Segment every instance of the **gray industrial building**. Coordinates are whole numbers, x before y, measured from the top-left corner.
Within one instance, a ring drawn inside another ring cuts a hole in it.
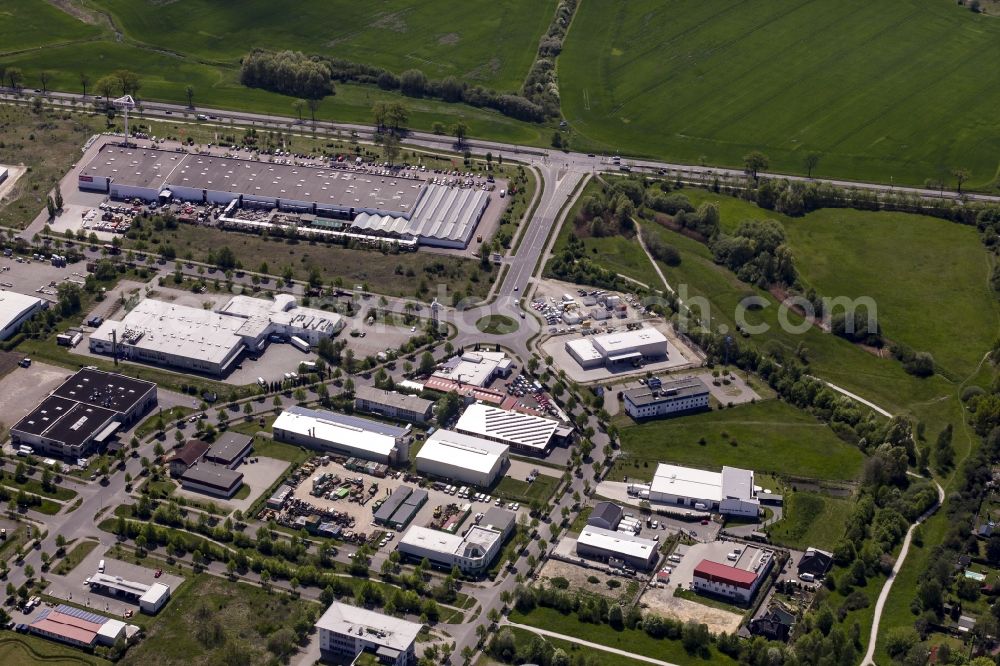
[[[376,524],[394,528],[401,529],[407,525],[426,502],[429,496],[426,490],[420,489],[414,489],[408,486],[399,486],[393,492],[379,507],[373,514],[373,518]]]
[[[699,377],[690,377],[671,381],[663,382],[657,378],[651,378],[645,386],[623,391],[623,400],[626,413],[635,419],[653,418],[670,414],[688,412],[706,409],[709,407],[709,389]]]
[[[611,502],[604,501],[596,503],[587,521],[587,525],[613,531],[616,530],[624,515],[622,507]]]
[[[29,446],[37,453],[60,457],[75,461],[108,442],[117,430],[129,427],[157,404],[157,384],[91,368],[84,368],[69,378],[41,402],[38,406],[11,428],[13,446]]]
[[[116,199],[138,199],[149,201],[178,199],[191,202],[228,206],[234,202],[237,207],[269,208],[349,221],[354,232],[377,238],[416,240],[422,244],[445,247],[466,248],[490,201],[489,192],[480,189],[428,183],[422,179],[400,174],[375,174],[325,166],[293,165],[147,148],[128,147],[107,143],[102,146],[98,155],[79,172],[78,185],[81,190],[102,192]]]
[[[355,409],[379,414],[390,418],[408,422],[425,423],[431,418],[434,402],[417,396],[377,388],[365,385],[361,385],[355,388]]]

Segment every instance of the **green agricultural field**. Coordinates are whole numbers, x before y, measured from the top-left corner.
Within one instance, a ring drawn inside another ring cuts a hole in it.
[[[839,539],[843,537],[846,522],[854,502],[848,498],[840,498],[818,493],[801,491],[789,493],[785,497],[783,518],[767,530],[773,543],[800,550],[811,546],[826,550],[832,550]]]
[[[6,666],[30,666],[41,664],[48,666],[110,666],[111,662],[77,649],[35,636],[17,634],[11,631],[3,630],[0,634],[0,662]]]
[[[778,400],[767,400],[759,403],[667,419],[654,420],[621,428],[622,455],[612,473],[613,478],[633,477],[650,478],[657,462],[661,461],[717,469],[724,465],[747,467],[763,473],[825,479],[852,480],[859,474],[865,456],[855,447],[840,440],[829,427],[806,413]]]
[[[95,25],[86,23],[55,7],[55,3],[41,2],[34,0],[5,0],[0,9],[0,58],[30,49],[39,48],[62,43],[77,42],[98,37],[102,31]]]
[[[211,0],[181,0],[173,2],[137,2],[133,0],[97,0],[93,3],[111,14],[128,38],[142,44],[192,55],[198,60],[237,63],[250,47],[297,50],[309,54],[322,54],[382,67],[398,73],[411,68],[420,69],[433,79],[450,76],[499,89],[518,90],[532,62],[538,38],[545,30],[554,13],[556,0],[503,0],[487,3],[459,3],[419,0],[385,0],[375,3],[360,3],[343,0],[300,0],[291,12],[285,4],[257,0],[225,4]]]
[[[775,219],[784,225],[802,280],[826,297],[871,298],[876,302],[879,321],[887,337],[922,351],[930,351],[946,375],[964,377],[975,371],[1000,327],[1000,308],[988,285],[993,260],[985,251],[975,228],[921,215],[841,209],[823,209],[799,218],[791,218],[732,197],[692,188],[683,190],[695,206],[708,200],[719,203],[723,230],[734,230],[742,219]]]
[[[748,150],[761,149],[770,156],[772,169],[804,173],[803,157],[812,150],[821,153],[818,175],[921,184],[928,178],[943,179],[954,187],[953,167],[969,168],[978,187],[997,181],[1000,130],[995,111],[1000,105],[1000,86],[983,86],[994,79],[993,64],[1000,60],[1000,22],[944,0],[808,2],[781,0],[760,4],[737,1],[633,0],[629,2],[582,2],[558,64],[564,116],[580,136],[574,139],[576,148],[661,156],[675,161],[739,166]]]

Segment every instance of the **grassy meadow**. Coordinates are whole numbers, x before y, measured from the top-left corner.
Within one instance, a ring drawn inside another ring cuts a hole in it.
[[[622,455],[612,473],[614,478],[651,477],[656,462],[667,461],[677,464],[716,469],[724,465],[752,468],[757,472],[835,480],[852,480],[858,476],[865,456],[855,447],[840,440],[829,427],[802,411],[776,399],[720,410],[651,421],[621,428]]]
[[[627,3],[582,2],[559,62],[563,114],[578,134],[576,148],[657,156],[680,162],[740,166],[746,152],[759,148],[770,156],[773,170],[804,173],[803,156],[813,150],[823,155],[815,175],[921,184],[930,177],[953,185],[952,168],[970,168],[974,185],[997,183],[1000,128],[994,111],[1000,104],[1000,86],[983,86],[996,78],[991,64],[1000,60],[1000,22],[948,2],[933,0],[810,2],[782,0],[760,4],[728,0],[701,3],[694,0],[633,0]]]

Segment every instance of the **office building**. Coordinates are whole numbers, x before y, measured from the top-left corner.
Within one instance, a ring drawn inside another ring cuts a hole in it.
[[[754,472],[749,470],[724,466],[721,473],[660,463],[649,487],[649,501],[653,503],[666,504],[676,507],[687,507],[700,511],[713,511],[728,515],[756,518],[759,513],[760,503],[757,496],[758,489],[754,486]]]
[[[576,551],[580,557],[602,561],[617,566],[625,565],[640,570],[648,570],[654,567],[658,559],[659,542],[639,537],[633,534],[587,525],[577,538]]]
[[[379,663],[394,666],[413,666],[417,662],[415,643],[423,625],[392,617],[372,611],[335,601],[316,623],[319,634],[321,653],[346,659],[353,664],[362,653],[370,653]]]
[[[381,415],[389,418],[412,423],[425,423],[431,418],[434,402],[414,395],[392,391],[388,391],[365,385],[361,385],[355,388],[355,409]]]
[[[448,383],[453,382],[460,386],[479,387],[487,387],[496,377],[506,377],[510,375],[513,365],[512,361],[504,352],[474,351],[466,351],[447,360],[434,372],[426,385],[430,388],[435,388],[438,382]]]
[[[500,478],[509,465],[509,447],[504,444],[448,430],[440,429],[430,435],[416,456],[416,469],[430,476],[453,481],[482,488],[489,488]]]
[[[244,474],[223,465],[214,464],[209,462],[199,462],[185,470],[179,477],[181,488],[225,499],[232,497],[242,485]]]
[[[774,561],[772,552],[747,545],[742,550],[738,559],[734,562],[725,564],[704,559],[696,567],[693,573],[693,587],[697,592],[729,599],[738,603],[749,604],[769,573]]]
[[[665,382],[661,382],[654,377],[644,386],[623,391],[623,399],[625,412],[634,419],[654,418],[671,414],[683,413],[708,409],[709,405],[709,390],[702,380],[695,377]]]
[[[79,371],[58,387],[33,410],[10,429],[13,446],[30,446],[37,453],[66,458],[74,461],[105,445],[119,429],[128,428],[149,411],[157,403],[157,391],[154,383],[89,368]]]
[[[276,440],[317,450],[347,456],[352,456],[389,464],[406,461],[409,454],[410,426],[398,427],[367,419],[321,410],[315,410],[294,406],[282,412],[271,427]]]
[[[419,526],[411,526],[399,540],[398,551],[414,561],[422,561],[425,557],[435,566],[449,571],[454,565],[467,575],[481,575],[489,569],[499,555],[506,540],[513,532],[516,516],[513,512],[491,507],[478,523],[469,528],[463,536]]]

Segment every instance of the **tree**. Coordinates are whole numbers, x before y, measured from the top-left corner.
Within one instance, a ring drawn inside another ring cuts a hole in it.
[[[400,76],[400,91],[405,95],[413,97],[419,97],[423,95],[427,86],[427,79],[425,74],[419,69],[411,69],[403,72]]]
[[[464,140],[467,134],[468,128],[465,122],[459,119],[452,127],[452,134],[456,137],[457,145],[460,147],[464,145]]]
[[[52,72],[48,70],[41,70],[39,73],[39,78],[41,85],[43,94],[47,93],[47,87],[52,77]]]
[[[445,128],[444,124],[438,121],[435,121],[432,126],[432,132],[437,135],[443,135],[445,132]]]
[[[957,167],[952,171],[952,175],[956,178],[957,186],[957,193],[961,195],[963,183],[967,181],[971,176],[971,172],[965,168]]]
[[[96,89],[101,96],[105,98],[105,103],[110,105],[110,98],[114,91],[116,83],[114,77],[109,75],[100,78],[95,85]]]
[[[955,453],[952,442],[953,436],[953,426],[949,423],[939,434],[935,447],[935,459],[936,465],[939,471],[950,469],[954,462]]]
[[[87,90],[88,86],[91,82],[91,76],[84,72],[80,72],[79,81],[81,83],[83,96],[86,97],[87,95]]]
[[[122,95],[136,95],[141,86],[141,83],[138,74],[127,69],[119,69],[112,74]]]
[[[768,157],[760,151],[755,150],[745,154],[743,158],[746,169],[753,179],[757,180],[759,172],[768,168],[769,164]]]
[[[302,119],[302,112],[306,105],[306,101],[301,99],[297,99],[292,102],[292,106],[296,113],[299,121],[303,120]]]
[[[20,90],[24,80],[24,75],[22,69],[15,67],[7,68],[6,74],[11,86],[15,91]]]
[[[400,145],[399,138],[393,133],[389,133],[382,138],[382,142],[386,160],[391,164],[394,164],[400,152]]]
[[[195,91],[192,85],[187,85],[185,88],[185,94],[187,98],[188,104],[188,108],[192,109],[194,108],[193,101],[194,93]]]
[[[807,170],[807,174],[809,178],[820,161],[821,155],[816,152],[808,152],[804,158],[804,166]]]
[[[306,104],[310,112],[312,124],[316,122],[316,112],[318,111],[321,101],[318,97],[310,97],[306,99]]]

